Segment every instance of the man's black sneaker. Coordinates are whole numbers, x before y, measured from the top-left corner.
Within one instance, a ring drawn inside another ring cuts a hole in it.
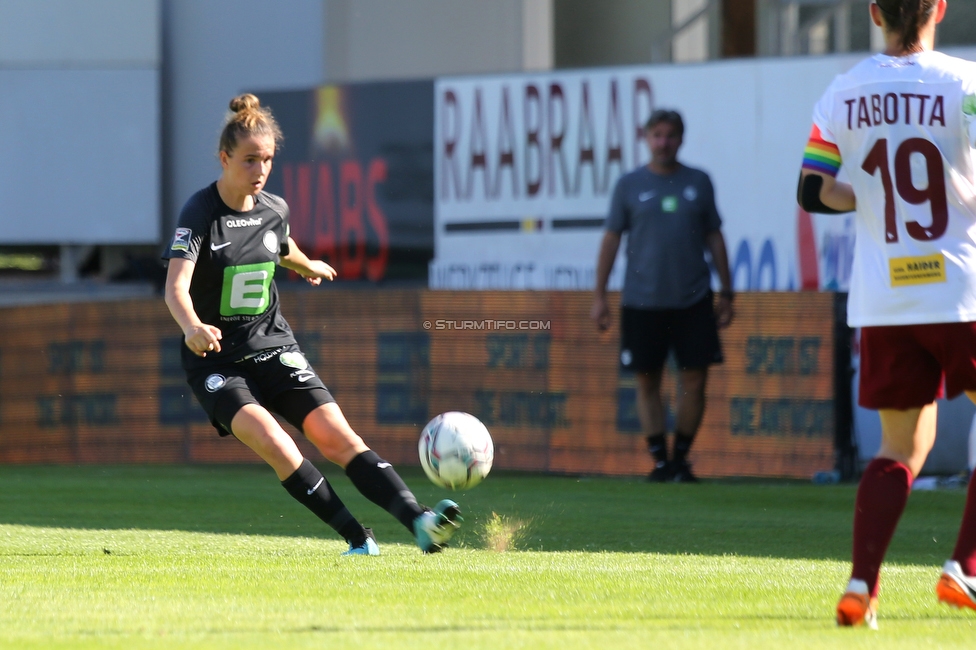
[[[667,482],[673,479],[673,473],[671,464],[666,461],[658,461],[654,469],[650,473],[648,477],[648,482]]]
[[[694,483],[699,482],[697,477],[692,473],[690,465],[686,462],[682,462],[674,465],[670,480],[674,482],[679,482]]]

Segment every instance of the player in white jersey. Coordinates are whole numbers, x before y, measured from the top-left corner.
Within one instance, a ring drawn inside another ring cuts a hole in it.
[[[849,325],[862,328],[859,404],[880,411],[883,441],[877,456],[864,471],[855,500],[852,578],[836,609],[838,625],[876,625],[879,569],[916,477],[935,441],[937,399],[944,391],[950,398],[964,392],[976,403],[976,185],[972,154],[976,143],[976,64],[933,52],[936,26],[946,13],[946,0],[878,0],[870,5],[871,19],[885,31],[886,49],[836,78],[816,106],[798,188],[798,203],[809,212],[856,212],[856,244],[848,307]],[[976,481],[971,480],[962,524],[952,558],[946,563],[936,589],[940,601],[976,609]],[[842,164],[851,183],[835,180]]]

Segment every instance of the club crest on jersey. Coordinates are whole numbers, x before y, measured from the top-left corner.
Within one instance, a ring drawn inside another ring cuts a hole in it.
[[[633,361],[633,357],[632,352],[628,349],[623,349],[620,356],[622,366],[630,366]]]
[[[173,241],[171,245],[171,250],[176,251],[188,251],[190,239],[191,239],[192,233],[191,229],[181,227],[176,229]]]
[[[281,354],[280,360],[283,365],[300,370],[304,370],[309,366],[305,358],[301,353],[295,352],[286,352]]]
[[[696,200],[698,195],[696,188],[693,186],[687,186],[683,191],[683,196],[687,201],[691,202]]]
[[[267,250],[273,254],[277,254],[279,249],[278,248],[278,237],[273,231],[269,231],[264,234],[263,239],[263,243]]]
[[[210,374],[205,381],[205,387],[207,391],[212,393],[215,392],[224,386],[226,382],[226,378],[222,375],[218,374]]]

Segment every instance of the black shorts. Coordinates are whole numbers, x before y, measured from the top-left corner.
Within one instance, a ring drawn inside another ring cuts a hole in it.
[[[247,404],[258,404],[277,414],[301,431],[305,417],[318,406],[336,401],[306,360],[297,344],[262,351],[243,360],[188,372],[187,381],[197,399],[221,436],[232,435],[231,422],[239,410]]]
[[[679,369],[703,369],[712,364],[718,364],[724,361],[713,305],[713,295],[710,291],[705,298],[690,307],[677,309],[650,310],[622,306],[621,319],[621,366],[627,370],[646,372],[660,371],[664,366],[669,350],[673,350]]]

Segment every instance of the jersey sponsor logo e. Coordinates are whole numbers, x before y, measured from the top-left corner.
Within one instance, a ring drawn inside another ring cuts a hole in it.
[[[188,251],[189,247],[189,243],[192,235],[191,229],[181,227],[176,229],[173,241],[171,245],[171,250],[176,251]]]
[[[678,198],[675,196],[667,196],[662,199],[661,206],[662,212],[672,213],[677,211],[678,207]]]
[[[221,244],[216,244],[213,242],[211,242],[210,247],[212,251],[216,251],[231,245],[231,242],[225,242]]]
[[[220,310],[221,316],[247,315],[258,315],[264,313],[270,305],[270,286],[273,279],[275,266],[274,262],[261,263],[226,267],[224,271]]]
[[[650,191],[641,192],[637,195],[640,202],[644,202],[653,198],[656,196],[657,192],[652,190]]]
[[[279,250],[278,245],[278,238],[274,231],[267,231],[263,237],[263,243],[266,249],[273,254],[278,254]]]
[[[225,225],[229,228],[237,228],[258,226],[262,225],[263,217],[252,217],[254,218],[240,219],[229,219],[225,221]]]
[[[941,252],[930,256],[890,258],[889,263],[891,286],[896,287],[935,283],[946,283],[945,257]]]
[[[226,379],[223,375],[217,374],[210,374],[205,381],[205,387],[207,391],[212,393],[215,392],[221,388],[226,384]]]

